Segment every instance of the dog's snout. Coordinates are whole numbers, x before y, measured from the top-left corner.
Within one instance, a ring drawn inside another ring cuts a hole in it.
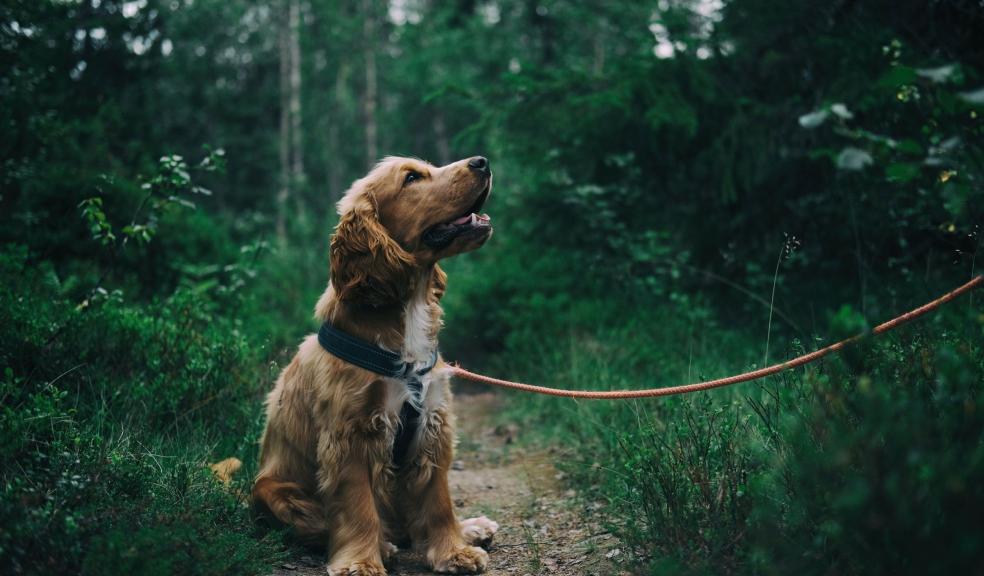
[[[490,165],[488,159],[482,156],[478,156],[471,158],[468,162],[468,166],[472,169],[482,173],[486,174],[490,173]]]

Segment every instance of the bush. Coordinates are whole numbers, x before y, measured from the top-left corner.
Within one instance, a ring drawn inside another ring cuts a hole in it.
[[[208,292],[182,288],[160,302],[125,303],[117,292],[92,297],[86,307],[75,307],[62,296],[49,266],[30,263],[26,249],[17,248],[0,253],[0,270],[7,281],[0,289],[0,307],[3,377],[0,387],[3,416],[0,420],[0,524],[0,555],[14,573],[171,574],[260,573],[281,553],[282,545],[276,532],[261,538],[255,531],[242,495],[248,491],[248,471],[233,491],[224,490],[203,465],[210,459],[234,454],[252,458],[260,423],[260,389],[265,386],[261,348],[238,331],[233,319],[217,314],[217,303]]]
[[[984,400],[984,351],[981,347],[981,327],[969,327],[965,314],[954,314],[951,323],[938,320],[925,330],[909,330],[864,346],[864,368],[854,372],[836,364],[792,382],[810,402],[796,406],[801,401],[790,394],[780,395],[765,427],[776,440],[750,490],[759,494],[751,523],[751,555],[759,571],[767,573],[909,573],[932,574],[972,573],[977,570],[984,543],[977,512],[984,504],[980,480],[984,475],[984,415],[979,408]]]
[[[759,382],[694,395],[628,402],[570,402],[541,397],[517,399],[507,417],[522,420],[537,438],[552,442],[561,437],[568,450],[561,461],[590,515],[604,501],[603,518],[653,574],[756,573],[780,574],[953,573],[973,572],[984,545],[974,512],[981,506],[984,453],[984,355],[979,301],[968,315],[965,301],[925,322],[853,347],[849,353]],[[552,340],[555,354],[524,355],[525,343],[505,352],[511,363],[499,367],[523,379],[568,388],[644,388],[707,379],[737,371],[750,340],[732,334],[695,336],[682,310],[663,307],[659,325],[644,311],[624,329],[605,327],[608,317],[581,317],[569,330],[569,344]],[[599,333],[589,338],[583,325],[593,326]],[[798,344],[788,354],[803,353]]]

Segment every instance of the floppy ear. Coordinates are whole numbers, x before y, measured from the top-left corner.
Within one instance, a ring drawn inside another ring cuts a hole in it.
[[[415,261],[387,232],[380,222],[371,204],[353,206],[343,214],[336,228],[330,247],[331,281],[340,300],[364,303],[374,307],[402,301],[408,296]]]
[[[437,301],[438,303],[445,293],[447,285],[447,275],[439,265],[435,264],[430,279],[430,289],[436,303]]]

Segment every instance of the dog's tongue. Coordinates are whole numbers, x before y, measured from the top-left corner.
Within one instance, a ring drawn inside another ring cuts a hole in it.
[[[453,221],[452,220],[452,224],[459,225],[464,224],[468,222],[473,218],[474,214],[468,214],[466,215],[461,217]]]

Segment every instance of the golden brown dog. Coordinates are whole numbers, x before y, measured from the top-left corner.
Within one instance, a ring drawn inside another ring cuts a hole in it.
[[[305,339],[267,398],[267,423],[261,443],[261,465],[252,493],[257,509],[292,527],[299,537],[329,546],[329,575],[373,576],[386,574],[383,564],[396,549],[392,542],[411,541],[436,572],[475,573],[483,571],[489,556],[475,544],[488,543],[499,526],[484,517],[458,522],[449,493],[448,474],[453,455],[454,437],[448,367],[440,360],[423,378],[419,422],[402,467],[393,464],[393,445],[400,423],[400,409],[409,396],[405,382],[355,366],[324,350],[314,334]],[[422,366],[433,360],[442,313],[439,302],[446,288],[446,276],[437,264],[440,259],[478,248],[492,235],[489,217],[477,214],[491,191],[491,173],[487,159],[476,157],[439,167],[409,158],[387,158],[349,189],[338,205],[340,219],[330,245],[331,276],[329,285],[315,307],[317,319],[355,337],[401,355],[403,361]]]

